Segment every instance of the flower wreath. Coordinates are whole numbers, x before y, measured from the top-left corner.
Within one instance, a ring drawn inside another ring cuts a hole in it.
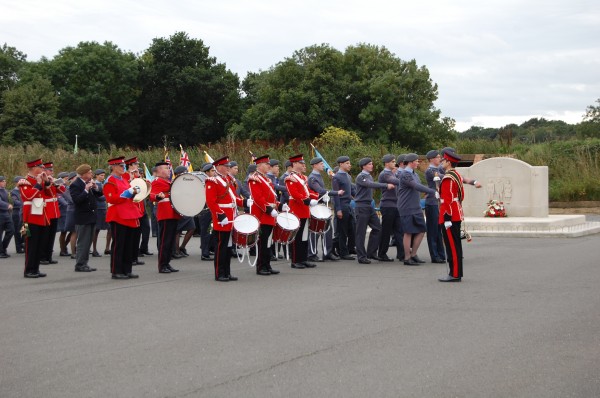
[[[504,207],[503,202],[501,202],[497,200],[490,200],[487,204],[487,210],[484,211],[484,216],[487,217],[507,217],[506,211]]]

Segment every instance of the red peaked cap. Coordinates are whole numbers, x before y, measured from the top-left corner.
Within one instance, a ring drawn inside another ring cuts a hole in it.
[[[111,165],[118,165],[123,163],[125,162],[124,158],[125,160],[124,156],[119,156],[121,157],[118,157],[108,160],[108,164]]]
[[[458,163],[462,158],[455,153],[454,151],[446,150],[443,156],[444,158],[452,163]]]
[[[43,162],[43,167],[46,169],[52,169],[53,167],[53,162],[45,162],[44,164]]]
[[[229,161],[228,155],[214,161],[213,164],[214,166],[227,165],[228,165]]]
[[[269,163],[270,161],[268,153],[267,155],[263,155],[255,159],[255,164],[265,163]]]
[[[306,163],[305,162],[303,158],[303,154],[298,154],[289,158],[289,161],[292,163],[298,162],[302,163]]]
[[[42,167],[43,165],[42,158],[27,162],[26,163],[28,168],[38,167]]]
[[[126,165],[131,165],[135,163],[139,163],[139,162],[136,156],[133,157],[124,161]]]

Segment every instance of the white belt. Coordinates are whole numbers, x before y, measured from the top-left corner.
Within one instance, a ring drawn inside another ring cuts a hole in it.
[[[457,202],[459,201],[458,198],[453,198],[452,200],[453,202]],[[440,203],[444,203],[445,202],[444,199],[440,199]]]
[[[160,199],[159,203],[164,202],[170,202],[170,198],[165,198],[161,200]]]
[[[45,199],[45,202],[56,202],[57,200],[57,198],[53,198],[49,199]]]
[[[228,204],[218,204],[219,207],[224,208],[233,208],[237,207],[235,203],[230,203]]]
[[[21,204],[25,205],[32,205],[32,202],[30,201],[26,201]]]

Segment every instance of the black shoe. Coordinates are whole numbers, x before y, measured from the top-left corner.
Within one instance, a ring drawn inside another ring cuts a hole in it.
[[[185,257],[181,254],[176,252],[171,255],[172,259],[182,259],[180,258]]]
[[[214,259],[209,256],[203,256],[205,255],[201,256],[201,260],[204,261],[210,261]]]
[[[363,258],[359,258],[358,261],[358,263],[363,264],[371,264],[372,262],[368,259]]]
[[[131,279],[139,278],[139,275],[131,273],[128,273],[126,276]]]
[[[171,273],[170,269],[166,267],[164,267],[160,269],[159,272],[160,273]]]
[[[88,266],[76,266],[74,270],[76,272],[92,272],[91,268]]]
[[[106,250],[105,249],[104,254],[109,255],[111,254],[111,251],[110,250]]]
[[[144,265],[145,263],[145,262],[137,260],[136,260],[131,264],[134,265]]]
[[[346,260],[353,260],[357,259],[353,256],[349,255],[344,255],[346,256],[341,256],[341,259]]]
[[[446,260],[444,259],[436,258],[431,260],[432,263],[446,263]]]
[[[230,281],[229,277],[219,277],[215,280],[217,281],[222,282],[228,282]]]
[[[308,257],[309,262],[310,261],[317,262],[321,262],[322,260],[316,255],[312,255]]]
[[[266,276],[271,275],[271,272],[269,270],[265,270],[263,269],[256,272],[258,273],[256,274]]]
[[[357,255],[357,254],[356,250],[349,250],[349,254],[353,255]]]
[[[47,265],[51,263],[47,260],[40,260],[40,264],[43,265]],[[73,259],[75,259],[75,257],[73,256],[70,257]]]
[[[128,279],[130,278],[126,275],[124,274],[112,274],[112,279]]]
[[[142,253],[138,253],[138,257],[144,257],[146,256]]]
[[[460,282],[461,280],[461,278],[460,277],[456,278],[449,275],[447,275],[444,277],[438,278],[438,281],[443,282]]]
[[[7,258],[11,256],[5,253],[0,253],[0,258]]]
[[[189,256],[186,249],[182,247],[183,248],[180,248],[179,252],[180,250],[180,252],[183,256],[187,257]]]
[[[92,253],[92,257],[101,257],[103,256],[96,251],[93,251]]]
[[[168,268],[170,272],[174,273],[175,272],[179,272],[179,270],[174,268],[169,265],[166,267]]]
[[[313,268],[317,267],[317,265],[313,263],[311,263],[307,261],[303,263],[306,268]]]
[[[379,261],[386,262],[392,262],[395,260],[386,256],[383,257],[379,257]]]
[[[25,273],[24,276],[26,278],[38,278],[39,276],[39,274],[37,273]]]
[[[69,254],[68,251],[61,251],[59,255],[59,256],[63,257],[67,257],[70,256],[70,252]]]
[[[272,274],[278,274],[281,272],[278,270],[274,269],[270,268],[272,269],[269,269],[269,272]]]
[[[282,254],[278,254],[277,258],[278,256],[278,259],[284,259],[284,256]]]
[[[422,260],[416,255],[410,258],[412,259],[412,260],[417,263],[422,264],[426,263],[427,262]]]
[[[37,274],[39,278],[45,277],[47,276],[46,273],[38,272]]]
[[[141,254],[150,256],[154,254],[153,253],[148,251],[144,251],[142,252],[141,253]]]
[[[379,261],[379,257],[375,256],[368,256],[367,259],[378,261]]]
[[[407,259],[409,260],[404,260],[404,265],[411,266],[417,266],[421,264],[415,261],[411,258]]]
[[[228,277],[230,281],[237,281],[238,279],[237,277],[230,275]]]
[[[20,254],[25,253],[24,249],[18,249],[17,248],[16,253]]]
[[[302,269],[306,268],[306,266],[302,263],[292,263],[291,266],[291,268]]]
[[[270,261],[276,261],[278,260],[277,256],[272,255],[270,259]]]
[[[76,256],[72,254],[71,254],[70,258],[72,259],[76,259]]]
[[[334,254],[331,253],[324,257],[324,260],[335,261],[339,261],[340,259],[340,257],[339,257]]]

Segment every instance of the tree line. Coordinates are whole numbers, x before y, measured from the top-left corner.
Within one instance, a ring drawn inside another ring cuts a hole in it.
[[[139,55],[121,50],[113,43],[81,42],[75,47],[66,47],[51,59],[43,58],[37,62],[28,62],[25,54],[5,43],[0,50],[0,145],[24,145],[36,142],[52,147],[73,145],[77,134],[80,148],[94,149],[111,145],[136,147],[161,146],[164,141],[187,146],[229,139],[257,139],[284,143],[294,139],[309,140],[315,138],[330,125],[355,132],[364,141],[383,143],[398,142],[408,147],[424,150],[433,143],[443,143],[455,138],[454,119],[441,117],[441,111],[434,106],[439,91],[425,66],[419,66],[415,60],[404,61],[383,47],[364,43],[348,47],[343,52],[324,44],[303,48],[265,71],[251,72],[242,80],[211,55],[203,40],[191,38],[183,31],[169,37],[154,39],[148,49]]]

